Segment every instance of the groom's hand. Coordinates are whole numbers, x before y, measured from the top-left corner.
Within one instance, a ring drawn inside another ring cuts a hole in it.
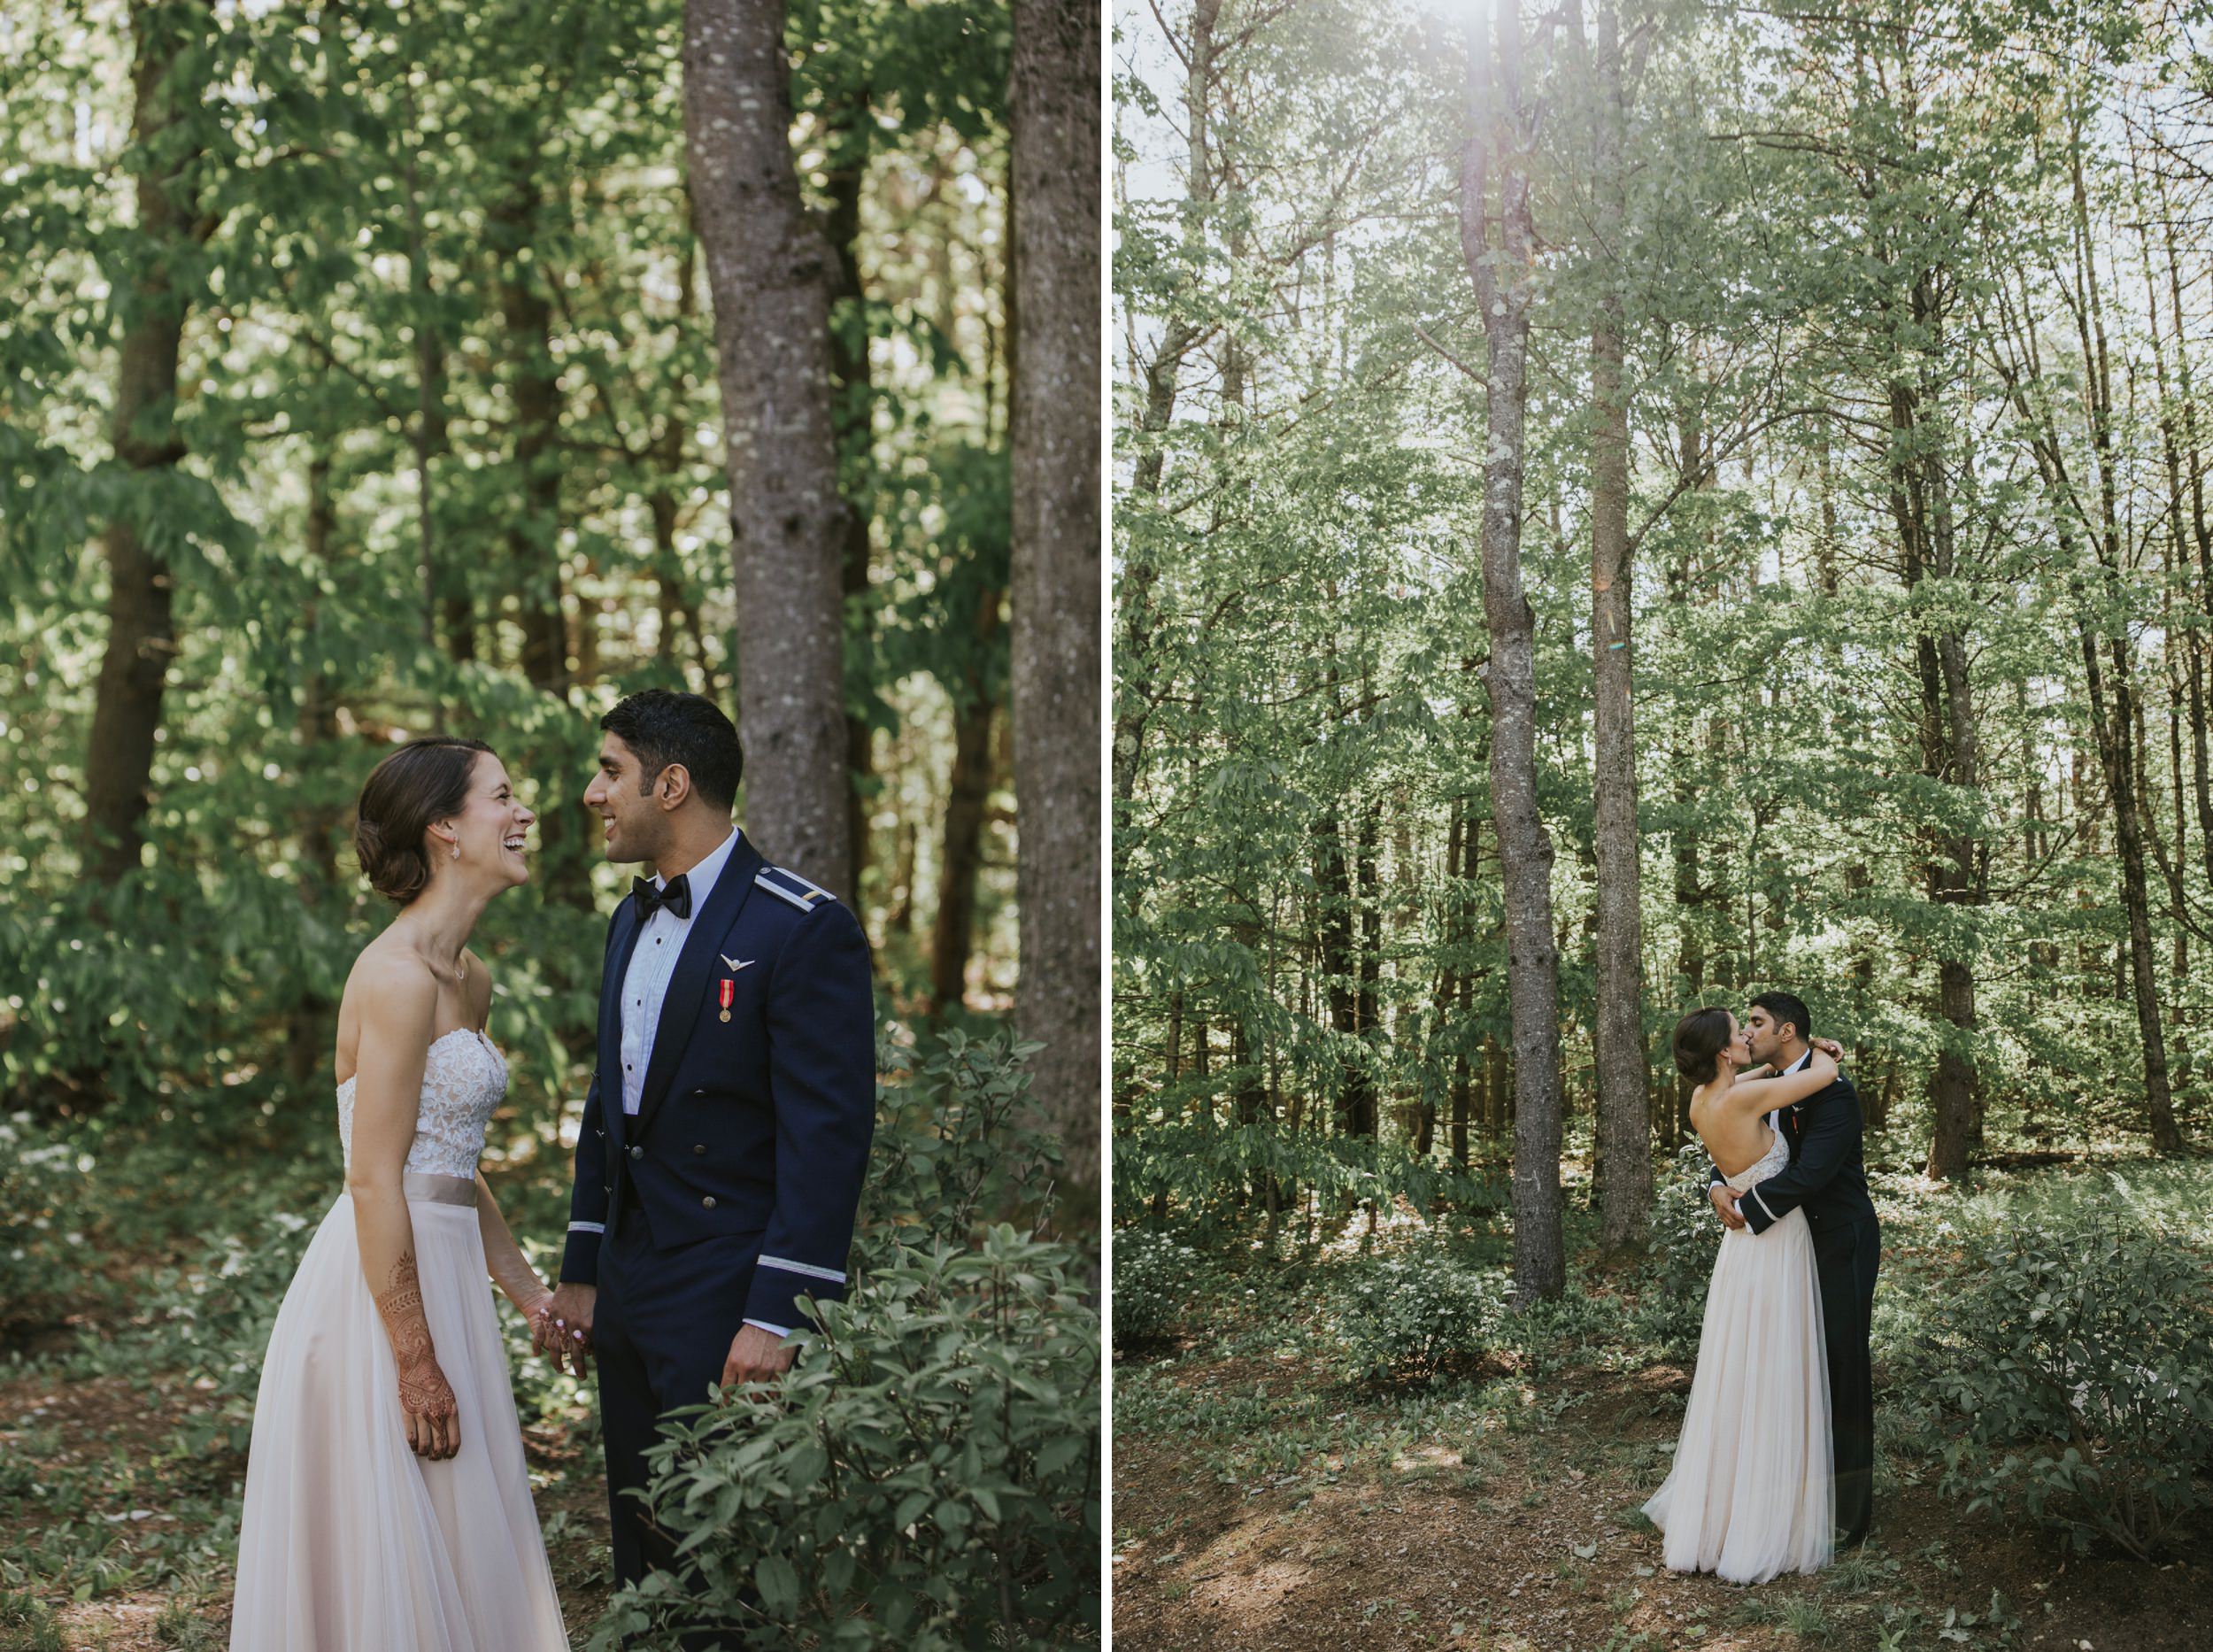
[[[732,1341],[721,1378],[724,1387],[744,1382],[763,1382],[772,1380],[793,1363],[794,1352],[779,1335],[755,1324],[744,1324]]]
[[[1709,1197],[1723,1224],[1731,1230],[1742,1231],[1748,1226],[1738,1208],[1738,1200],[1741,1196],[1739,1191],[1718,1183],[1709,1186]]]
[[[588,1374],[593,1347],[592,1329],[596,1294],[596,1285],[565,1281],[558,1285],[533,1326],[533,1345],[552,1359],[558,1369],[565,1366],[579,1378]]]

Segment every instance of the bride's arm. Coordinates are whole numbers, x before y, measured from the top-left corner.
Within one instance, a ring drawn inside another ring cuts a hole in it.
[[[490,1278],[528,1321],[551,1300],[551,1292],[528,1261],[506,1224],[481,1169],[476,1174],[478,1220]]]
[[[1732,1108],[1746,1112],[1764,1112],[1800,1101],[1828,1087],[1838,1077],[1838,1062],[1824,1051],[1816,1050],[1807,1066],[1796,1071],[1772,1077],[1746,1080],[1740,1077],[1729,1093],[1728,1100]]]
[[[551,1300],[551,1293],[528,1262],[505,1222],[489,1184],[480,1169],[475,1175],[480,1235],[492,1281],[528,1320]],[[466,953],[469,966],[470,1012],[474,1023],[482,1028],[488,1017],[493,993],[490,972],[473,953]]]
[[[362,997],[348,1191],[352,1203],[361,1265],[392,1348],[411,1450],[436,1458],[451,1457],[459,1447],[458,1410],[453,1392],[437,1363],[423,1306],[412,1221],[404,1191],[405,1163],[413,1143],[436,1004],[436,985],[427,971],[406,961],[376,960],[356,980]]]

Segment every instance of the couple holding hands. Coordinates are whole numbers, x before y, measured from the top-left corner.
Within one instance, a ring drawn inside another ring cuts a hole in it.
[[[735,728],[711,700],[648,690],[613,707],[583,803],[601,818],[609,860],[652,864],[610,919],[598,1009],[598,1066],[586,1099],[559,1281],[541,1281],[506,1227],[476,1162],[508,1081],[505,1059],[484,1033],[492,983],[467,942],[488,902],[528,879],[527,810],[496,754],[480,742],[436,737],[411,742],[379,763],[361,791],[355,839],[365,875],[401,909],[355,961],[338,1009],[337,1115],[347,1181],[312,1240],[277,1315],[259,1384],[242,1523],[231,1652],[540,1652],[569,1645],[535,1510],[490,1278],[528,1318],[537,1347],[581,1376],[596,1365],[618,1580],[675,1568],[673,1547],[645,1516],[646,1457],[662,1413],[788,1368],[800,1298],[839,1295],[875,1123],[875,1017],[867,940],[854,915],[826,890],[767,861],[730,821],[744,760]]]

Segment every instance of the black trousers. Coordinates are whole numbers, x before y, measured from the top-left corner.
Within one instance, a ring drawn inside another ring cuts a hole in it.
[[[708,1401],[739,1327],[760,1243],[759,1234],[713,1238],[667,1251],[654,1249],[645,1224],[633,1209],[613,1224],[601,1247],[593,1329],[611,1518],[613,1555],[617,1583],[640,1581],[649,1571],[678,1571],[673,1540],[652,1525],[639,1496],[651,1479],[646,1456],[665,1411]],[[685,1648],[735,1645],[725,1637],[686,1637]]]
[[[1870,1347],[1872,1302],[1880,1255],[1880,1227],[1870,1216],[1824,1224],[1812,1232],[1822,1304],[1831,1401],[1835,1478],[1835,1517],[1840,1548],[1854,1547],[1866,1540],[1871,1519],[1874,1451],[1874,1409]]]

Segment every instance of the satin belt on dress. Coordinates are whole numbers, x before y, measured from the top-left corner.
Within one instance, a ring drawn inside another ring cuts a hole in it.
[[[403,1193],[406,1199],[474,1208],[478,1203],[478,1185],[474,1178],[409,1170],[403,1174]]]

